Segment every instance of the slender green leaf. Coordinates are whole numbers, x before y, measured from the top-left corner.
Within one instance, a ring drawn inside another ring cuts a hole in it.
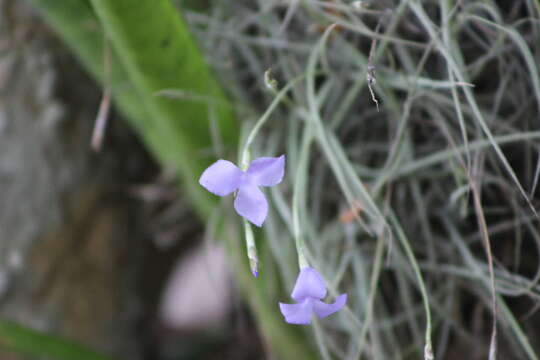
[[[11,322],[4,321],[0,321],[0,347],[4,348],[8,350],[32,356],[44,356],[60,360],[112,360],[112,358],[101,354],[75,342],[44,334],[38,331],[27,328]]]

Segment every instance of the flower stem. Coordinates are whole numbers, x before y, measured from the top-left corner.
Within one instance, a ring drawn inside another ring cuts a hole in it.
[[[243,219],[244,228],[246,245],[247,254],[251,271],[254,277],[258,277],[258,261],[257,249],[252,228],[249,222],[245,219]],[[240,165],[240,169],[245,172],[248,168],[251,156],[249,148],[245,148],[241,156]]]
[[[258,277],[258,262],[259,262],[257,254],[257,249],[253,233],[251,226],[248,221],[245,219],[243,219],[244,225],[246,244],[247,253],[250,267],[250,269],[254,277]]]
[[[306,134],[303,139],[296,179],[294,184],[292,209],[293,219],[293,231],[298,258],[299,268],[302,269],[310,266],[305,255],[306,249],[304,239],[302,233],[299,213],[300,203],[305,200],[305,191],[307,180],[306,176],[307,172],[309,157],[309,153],[313,137],[313,132],[308,129]]]

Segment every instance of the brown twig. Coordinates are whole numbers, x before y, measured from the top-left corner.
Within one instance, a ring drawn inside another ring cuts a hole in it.
[[[96,152],[100,152],[102,145],[110,109],[111,87],[111,53],[108,40],[105,36],[104,43],[104,82],[105,86],[96,118],[91,140],[91,148]]]
[[[478,224],[484,244],[488,265],[490,280],[490,284],[493,318],[489,354],[489,360],[495,360],[497,357],[497,317],[498,309],[495,280],[494,271],[493,257],[487,223],[482,209],[481,198],[481,186],[479,178],[481,170],[477,168],[480,166],[476,166],[469,178],[470,184]]]
[[[367,84],[372,100],[376,105],[378,112],[379,110],[379,103],[375,95],[374,91],[372,87],[376,82],[375,70],[376,68],[373,63],[373,59],[377,43],[377,39],[373,37],[371,44],[370,51],[368,59],[366,79],[367,79]],[[380,19],[375,29],[375,33],[378,33],[381,23]]]

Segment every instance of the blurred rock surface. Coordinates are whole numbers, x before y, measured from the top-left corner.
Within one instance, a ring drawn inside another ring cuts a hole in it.
[[[134,290],[143,243],[140,222],[125,189],[130,182],[139,180],[139,176],[148,165],[145,155],[127,128],[112,119],[102,153],[93,155],[88,145],[101,91],[87,76],[63,46],[24,1],[0,0],[0,191],[2,204],[0,211],[0,316],[24,325],[76,340],[103,351],[131,359],[141,358],[135,329],[141,306]],[[1,359],[18,358],[11,354],[0,353]]]

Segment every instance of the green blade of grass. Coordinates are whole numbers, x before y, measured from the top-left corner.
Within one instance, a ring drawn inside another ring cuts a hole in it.
[[[47,358],[61,360],[112,360],[112,358],[94,351],[85,346],[72,341],[49,335],[44,334],[38,331],[30,329],[8,321],[0,321],[0,346],[5,349],[30,356],[46,356]]]
[[[221,139],[226,147],[238,143],[237,127],[231,107],[221,105],[226,100],[220,86],[216,82],[184,23],[169,0],[138,1],[136,6],[129,0],[106,1],[102,0],[90,0],[95,12],[118,55],[119,60],[140,97],[149,116],[147,120],[157,129],[165,146],[162,154],[162,160],[165,164],[179,170],[186,189],[197,205],[197,210],[203,215],[207,215],[215,202],[210,200],[208,193],[198,185],[197,180],[200,174],[213,158],[213,153],[203,154],[212,148],[210,113],[215,112]],[[162,89],[177,89],[186,90],[201,96],[208,96],[217,100],[214,104],[184,99],[173,99],[155,96]]]

